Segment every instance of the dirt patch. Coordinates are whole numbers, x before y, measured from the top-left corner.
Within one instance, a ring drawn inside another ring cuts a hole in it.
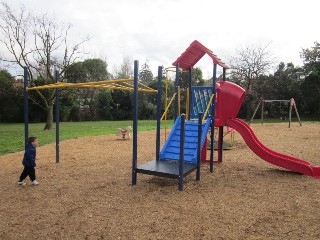
[[[38,180],[42,183],[37,187],[31,187],[29,179],[27,187],[17,187],[16,182],[21,171],[22,152],[0,156],[0,194],[0,239],[21,239],[25,238],[38,239],[320,239],[320,180],[294,173],[266,163],[256,156],[245,145],[240,135],[235,133],[235,148],[224,152],[224,160],[222,164],[216,164],[214,173],[210,175],[208,165],[203,164],[201,168],[201,182],[196,182],[194,173],[185,178],[185,189],[182,193],[177,190],[177,181],[146,175],[138,175],[137,186],[131,187],[132,142],[119,140],[112,135],[95,137],[85,137],[61,142],[61,164],[55,164],[55,144],[38,147],[38,166],[37,170]],[[320,139],[320,124],[306,124],[302,127],[294,125],[289,130],[286,124],[257,124],[252,126],[259,139],[267,146],[276,151],[307,160],[315,165],[320,165],[319,153]],[[153,159],[155,154],[155,132],[139,132],[139,165]]]

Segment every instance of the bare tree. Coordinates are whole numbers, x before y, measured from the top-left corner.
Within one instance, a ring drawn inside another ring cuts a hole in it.
[[[114,69],[114,74],[115,78],[120,79],[130,78],[133,77],[133,61],[132,57],[128,56],[125,56],[120,66],[118,67],[115,66]]]
[[[269,45],[263,46],[265,47],[251,45],[244,48],[237,49],[235,56],[231,58],[231,74],[230,76],[231,80],[237,83],[242,86],[246,90],[247,110],[247,114],[246,118],[249,119],[251,114],[252,108],[252,102],[254,93],[253,88],[254,81],[256,81],[260,75],[265,74],[269,71],[272,66],[274,59],[271,54],[268,50]]]
[[[89,39],[86,38],[75,44],[70,44],[68,37],[71,26],[58,23],[51,19],[47,14],[35,15],[23,6],[18,9],[13,9],[6,3],[2,1],[0,12],[1,16],[0,21],[0,32],[1,30],[0,44],[4,45],[10,56],[9,58],[2,58],[1,61],[17,64],[22,67],[28,67],[29,83],[30,87],[35,85],[35,80],[39,77],[47,84],[55,82],[54,71],[58,69],[61,76],[62,76],[67,67],[75,61],[80,53],[80,46]],[[38,97],[29,97],[32,102],[46,111],[47,115],[46,123],[44,129],[49,131],[52,127],[53,119],[53,107],[55,100],[55,90],[48,90],[46,95],[40,91],[36,91]]]

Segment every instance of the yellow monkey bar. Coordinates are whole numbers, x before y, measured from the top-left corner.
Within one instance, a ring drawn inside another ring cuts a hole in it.
[[[56,83],[39,86],[26,88],[27,91],[37,90],[44,89],[67,88],[94,88],[111,89],[118,90],[131,91],[135,88],[133,86],[130,82],[134,81],[133,77],[128,79],[110,80],[106,80],[94,82],[76,83],[72,83],[58,82]],[[142,83],[138,82],[139,86],[138,91],[143,92],[155,93],[158,91],[156,90],[151,88]]]

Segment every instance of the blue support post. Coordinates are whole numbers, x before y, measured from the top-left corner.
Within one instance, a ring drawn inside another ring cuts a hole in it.
[[[176,68],[176,72],[175,87],[175,94],[176,92],[174,103],[174,121],[176,120],[178,112],[178,87],[180,75],[179,66],[179,64],[177,64]]]
[[[140,61],[136,60],[134,62],[134,84],[133,103],[133,149],[132,168],[132,185],[136,185],[137,177],[137,171],[136,173],[137,165],[137,141],[138,121],[138,82],[139,62]]]
[[[25,146],[28,142],[28,123],[28,92],[26,88],[28,87],[28,71],[27,67],[22,68],[24,69],[24,121],[25,139]]]
[[[59,126],[60,128],[59,119],[60,112],[59,107],[59,102],[60,92],[58,88],[56,88],[55,91],[55,107],[56,125],[56,163],[59,163],[60,161],[60,142],[59,133],[60,131]],[[56,69],[55,74],[56,82],[59,82],[60,78],[58,69],[57,71]]]
[[[188,80],[189,94],[189,107],[188,111],[189,113],[188,120],[192,119],[191,118],[191,112],[192,106],[191,108],[192,100],[192,94],[191,90],[192,84],[192,70],[190,67],[189,72]]]
[[[196,181],[199,181],[200,179],[200,172],[201,156],[201,144],[202,128],[202,123],[203,113],[201,112],[199,112],[198,125],[198,135],[197,158],[197,164],[196,177]]]
[[[215,114],[216,102],[215,104],[216,96],[216,84],[217,64],[214,64],[213,71],[213,76],[212,89],[212,93],[215,94],[212,103],[212,116],[211,133],[211,143],[210,149],[211,147],[210,154],[210,170],[211,174],[213,172],[214,154],[214,132],[215,118]]]
[[[185,114],[182,114],[181,117],[181,121],[180,138],[180,150],[179,167],[179,176],[178,189],[181,191],[183,191],[183,180],[184,162],[184,149],[185,131]]]
[[[160,65],[158,68],[158,85],[157,102],[157,125],[156,142],[156,161],[158,162],[160,159],[159,154],[160,156],[160,125],[161,111],[162,103],[161,99],[162,85],[162,68]]]

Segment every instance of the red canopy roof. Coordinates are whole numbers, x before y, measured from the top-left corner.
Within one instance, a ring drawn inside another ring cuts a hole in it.
[[[231,68],[223,62],[210,50],[196,40],[194,40],[190,45],[173,64],[175,67],[178,63],[180,68],[184,69],[188,69],[192,68],[206,53],[212,59],[214,64],[217,64],[224,68]]]

